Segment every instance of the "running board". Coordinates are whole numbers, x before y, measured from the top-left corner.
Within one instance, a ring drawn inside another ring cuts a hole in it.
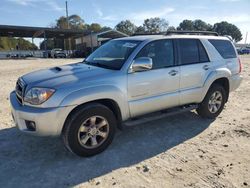
[[[199,105],[194,104],[196,105],[187,105],[179,107],[172,108],[165,110],[164,110],[157,112],[145,115],[135,118],[129,120],[124,122],[123,125],[128,127],[137,125],[156,120],[164,118],[170,116],[185,112],[193,110],[199,107],[197,106]]]

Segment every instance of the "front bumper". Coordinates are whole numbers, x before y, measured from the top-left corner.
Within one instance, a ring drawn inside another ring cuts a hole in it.
[[[65,121],[68,115],[73,109],[75,106],[60,107],[52,108],[38,108],[22,105],[18,102],[16,96],[15,92],[12,92],[10,95],[11,110],[13,118],[17,127],[23,132],[34,135],[39,136],[58,136],[60,135]],[[35,131],[30,131],[27,127],[27,121],[30,121],[35,122],[36,127]]]
[[[240,85],[243,79],[243,77],[239,74],[235,74],[237,75],[234,75],[229,78],[230,92],[236,90]]]

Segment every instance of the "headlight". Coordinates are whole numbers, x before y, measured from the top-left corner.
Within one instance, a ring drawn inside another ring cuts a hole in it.
[[[24,101],[33,105],[39,105],[46,101],[52,96],[55,91],[54,89],[44,88],[31,88],[26,94],[24,98]]]

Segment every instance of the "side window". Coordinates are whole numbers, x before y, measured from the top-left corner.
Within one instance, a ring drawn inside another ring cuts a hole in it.
[[[231,42],[227,40],[209,40],[209,41],[216,49],[224,59],[232,58],[236,58],[236,54],[233,46]]]
[[[209,60],[209,59],[205,50],[203,46],[199,40],[197,39],[179,39],[179,45],[181,64],[184,65],[185,65],[197,63],[208,62]]]
[[[200,62],[199,61],[199,49],[197,44],[197,40],[193,39],[180,39],[179,42],[180,55],[181,60],[181,64],[184,65],[196,63]]]
[[[167,67],[173,66],[174,64],[174,54],[173,41],[171,40],[157,40],[159,41],[155,41],[148,44],[140,51],[136,57],[136,58],[143,57],[148,57],[152,58],[153,62],[153,69],[157,69]]]

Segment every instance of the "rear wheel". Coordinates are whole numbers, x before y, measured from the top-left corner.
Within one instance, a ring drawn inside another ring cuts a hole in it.
[[[197,113],[201,116],[205,118],[210,118],[212,119],[217,117],[222,111],[224,107],[226,100],[226,92],[223,86],[217,84],[213,84],[215,85],[212,85],[205,97],[204,99],[197,109]]]
[[[99,104],[91,104],[84,107],[72,114],[71,114],[66,123],[62,134],[64,143],[69,150],[77,155],[85,157],[95,155],[105,150],[110,144],[113,140],[116,128],[116,119],[113,113],[110,109],[103,105]]]

